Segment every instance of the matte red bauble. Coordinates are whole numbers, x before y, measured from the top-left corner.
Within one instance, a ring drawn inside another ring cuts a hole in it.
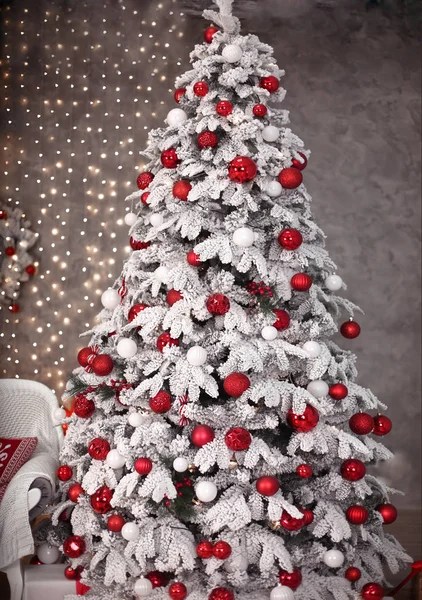
[[[172,289],[168,291],[166,298],[167,303],[171,306],[172,306],[180,300],[184,299],[183,298],[182,294],[178,290]]]
[[[75,401],[73,408],[74,414],[80,418],[89,418],[94,413],[95,409],[95,405],[93,401],[84,396],[78,396]]]
[[[98,489],[91,495],[90,500],[91,505],[94,511],[99,514],[104,514],[110,511],[112,508],[110,503],[113,496],[113,491],[106,486],[103,486]]]
[[[232,552],[232,550],[231,545],[224,541],[219,541],[214,545],[213,552],[214,557],[220,560],[225,560],[229,558]]]
[[[312,510],[308,509],[304,509],[302,510],[304,517],[305,521],[305,525],[307,525],[311,524],[314,520],[314,514]]]
[[[339,401],[342,400],[347,397],[348,393],[348,389],[345,385],[341,383],[330,385],[329,392],[330,397],[334,399]]]
[[[213,552],[214,546],[211,542],[207,541],[204,541],[199,543],[196,547],[197,556],[203,559],[208,559],[212,557],[213,556]]]
[[[196,254],[192,249],[187,255],[187,262],[192,266],[200,266],[202,263],[200,259],[200,255]]]
[[[268,76],[263,78],[262,78],[260,82],[260,87],[267,90],[268,92],[272,93],[276,92],[279,88],[280,87],[280,83],[278,79],[274,76]]]
[[[73,473],[73,471],[71,467],[67,465],[62,465],[57,469],[56,474],[59,480],[65,482],[65,481],[69,481],[72,477]]]
[[[236,398],[241,396],[250,386],[250,380],[245,374],[241,373],[232,373],[225,378],[223,385],[224,389],[228,395]]]
[[[295,189],[299,187],[303,181],[303,176],[300,170],[290,167],[283,169],[280,173],[278,178],[280,183],[284,189]]]
[[[212,314],[217,315],[223,315],[227,313],[230,309],[230,301],[225,295],[217,293],[210,296],[206,302],[206,306],[208,311]]]
[[[341,473],[342,477],[348,481],[355,482],[361,479],[365,476],[366,472],[366,468],[363,462],[358,459],[347,459],[342,463],[341,468]]]
[[[343,323],[340,328],[340,331],[343,336],[344,337],[348,339],[353,339],[359,336],[359,335],[361,331],[360,325],[356,322],[352,320],[350,320]]]
[[[163,414],[169,411],[171,407],[171,395],[164,391],[161,391],[155,396],[149,399],[149,405],[152,411],[158,414]]]
[[[216,106],[216,112],[221,116],[229,116],[233,111],[233,107],[232,103],[226,100],[221,100]]]
[[[387,416],[383,415],[378,415],[374,417],[374,426],[373,433],[378,436],[387,435],[391,431],[392,427],[392,422]]]
[[[204,131],[198,135],[197,140],[198,147],[201,149],[208,148],[213,148],[217,146],[218,144],[218,138],[216,134],[214,132],[210,131]]]
[[[178,339],[172,338],[168,332],[163,332],[157,339],[156,345],[157,349],[161,352],[163,352],[163,349],[167,346],[179,346],[180,343]]]
[[[311,405],[307,405],[305,410],[302,415],[295,414],[291,408],[287,414],[287,422],[291,428],[300,433],[305,433],[310,431],[315,428],[319,421],[319,415],[317,410]]]
[[[256,488],[259,494],[266,496],[271,496],[275,495],[280,488],[280,484],[276,477],[270,476],[264,476],[259,478],[256,482]]]
[[[305,291],[309,290],[312,285],[312,278],[308,274],[304,273],[296,273],[291,279],[291,285],[294,290],[299,291]]]
[[[313,470],[311,466],[306,464],[301,464],[296,468],[296,472],[298,476],[302,478],[307,479],[311,477],[313,473]]]
[[[284,586],[288,587],[293,590],[296,590],[300,586],[302,581],[302,577],[301,573],[299,569],[295,568],[291,574],[285,570],[280,570],[279,575],[280,583]]]
[[[208,598],[208,600],[235,600],[235,596],[234,596],[233,592],[226,588],[220,587],[219,588],[215,588],[211,593]]]
[[[138,240],[137,240],[131,236],[129,241],[130,243],[131,248],[135,251],[143,250],[144,249],[148,248],[151,244],[151,242],[145,242]]]
[[[109,375],[113,371],[114,365],[112,358],[106,354],[96,355],[91,365],[93,371],[95,375],[102,377]]]
[[[191,191],[192,187],[189,181],[185,180],[180,180],[175,183],[173,187],[173,196],[178,199],[183,201],[187,201],[189,192]]]
[[[208,94],[209,90],[209,87],[207,83],[203,81],[202,81],[195,83],[193,89],[195,95],[199,97],[204,97]]]
[[[213,40],[214,35],[220,30],[214,26],[209,26],[204,32],[204,39],[206,43],[211,44]]]
[[[274,309],[273,312],[276,316],[277,317],[276,321],[272,324],[278,331],[282,331],[288,328],[290,324],[290,317],[286,310],[280,309]]]
[[[140,303],[133,305],[130,309],[128,315],[128,321],[131,322],[135,319],[138,314],[148,307],[148,305],[141,303]]]
[[[152,461],[148,458],[146,458],[142,457],[137,459],[134,464],[135,471],[139,474],[144,476],[149,474],[152,470],[153,465]]]
[[[80,557],[86,550],[86,546],[85,541],[82,537],[75,535],[69,537],[64,541],[63,546],[63,551],[65,555],[69,558],[75,559]]]
[[[139,189],[143,190],[149,187],[149,186],[152,182],[154,178],[154,175],[150,172],[143,172],[138,176],[137,181],[137,185]]]
[[[167,574],[157,571],[152,571],[145,575],[145,577],[152,583],[153,589],[160,587],[165,587],[167,586],[169,582],[169,578]]]
[[[88,449],[88,453],[93,459],[101,461],[106,459],[108,453],[110,450],[110,446],[109,442],[105,439],[99,437],[92,440],[89,444]]]
[[[362,600],[382,600],[385,595],[384,590],[382,586],[376,583],[366,583],[362,588],[361,593]]]
[[[228,431],[225,437],[225,442],[228,448],[234,452],[247,450],[250,447],[252,440],[250,433],[245,429],[236,427],[238,428],[233,428]]]
[[[303,241],[302,233],[296,229],[286,229],[279,233],[278,240],[280,246],[284,249],[289,251],[293,251],[300,247]]]
[[[16,253],[16,251],[14,247],[10,246],[8,247],[6,247],[5,251],[6,255],[10,257],[15,255]]]
[[[291,516],[287,511],[283,510],[283,512],[280,521],[281,526],[285,529],[289,531],[298,531],[306,525],[306,521],[305,516],[299,519]]]
[[[120,532],[123,527],[125,523],[125,519],[120,515],[112,515],[108,518],[107,523],[107,527],[109,531],[116,533]]]
[[[398,512],[395,506],[389,503],[385,503],[377,506],[376,509],[381,515],[383,519],[384,524],[390,524],[394,522],[397,518]]]
[[[304,170],[306,168],[308,161],[306,157],[302,152],[298,152],[302,159],[302,161],[297,160],[299,159],[294,158],[293,157],[291,166],[295,168],[300,170]]]
[[[35,265],[28,265],[25,269],[26,273],[31,276],[35,274],[36,273],[36,269]]]
[[[214,430],[210,427],[206,425],[197,425],[193,430],[191,435],[191,439],[192,443],[198,447],[202,447],[208,443],[212,442],[215,438],[215,434]]]
[[[237,183],[244,183],[252,181],[256,177],[257,173],[257,165],[251,158],[243,156],[238,156],[232,160],[230,164],[228,169],[229,173],[229,178],[233,181]]]
[[[356,567],[350,566],[345,572],[345,578],[350,582],[354,582],[358,581],[361,577],[361,570]]]
[[[76,484],[72,484],[68,490],[67,494],[69,499],[74,502],[77,503],[80,495],[85,493],[85,492],[80,483],[74,483]]]
[[[172,600],[183,600],[186,598],[187,594],[187,590],[186,586],[182,583],[181,582],[177,582],[172,584],[169,588],[169,595]]]
[[[150,192],[146,192],[141,195],[141,201],[144,205],[148,205],[148,199],[150,195]]]
[[[174,148],[169,148],[171,149],[164,150],[161,154],[161,162],[164,167],[168,169],[175,169],[179,165],[180,161]]]
[[[262,104],[258,104],[253,107],[253,114],[256,116],[261,118],[267,115],[268,110],[266,106]]]
[[[176,102],[177,103],[179,104],[181,99],[186,92],[186,88],[178,88],[174,93],[174,98]]]
[[[374,420],[372,416],[367,413],[355,413],[349,420],[349,426],[352,432],[358,435],[366,435],[372,432],[374,425]]]
[[[362,525],[367,521],[368,517],[368,512],[366,508],[360,505],[353,505],[347,509],[346,513],[346,517],[348,521],[352,524],[357,525]]]
[[[12,313],[18,313],[20,309],[19,305],[16,303],[12,303],[9,307],[9,311]]]

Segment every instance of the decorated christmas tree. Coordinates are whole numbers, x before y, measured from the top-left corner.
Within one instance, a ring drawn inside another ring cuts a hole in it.
[[[192,69],[177,80],[175,98],[179,106],[168,113],[167,127],[150,132],[147,169],[138,176],[138,190],[128,198],[136,212],[127,213],[132,253],[113,289],[104,291],[98,325],[90,333],[90,343],[78,353],[79,367],[69,379],[66,398],[75,397],[58,475],[62,482],[63,501],[57,508],[54,519],[70,517],[72,533],[63,543],[63,551],[72,562],[66,573],[89,586],[88,597],[97,599],[206,600],[379,600],[385,596],[384,566],[396,572],[409,558],[384,526],[397,518],[388,487],[368,472],[368,467],[392,455],[378,440],[392,428],[384,406],[369,390],[358,385],[354,356],[330,339],[339,332],[349,340],[359,335],[360,327],[353,318],[356,307],[342,296],[344,285],[324,246],[324,234],[312,218],[309,195],[303,182],[309,155],[300,139],[288,128],[288,112],[274,107],[285,98],[272,49],[253,35],[240,36],[240,24],[231,11],[232,0],[215,0],[220,12],[206,11],[203,16],[213,24],[191,54]]]

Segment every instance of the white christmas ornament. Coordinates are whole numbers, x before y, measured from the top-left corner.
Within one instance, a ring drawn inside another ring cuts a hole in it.
[[[58,423],[65,419],[66,417],[66,411],[62,408],[55,408],[53,412],[53,418],[56,423]]]
[[[128,541],[136,541],[139,537],[140,530],[139,529],[138,525],[135,523],[130,522],[124,524],[121,531],[122,538]]]
[[[127,359],[134,357],[136,355],[138,348],[136,343],[134,340],[127,338],[122,338],[117,345],[117,351],[120,357]]]
[[[242,555],[231,556],[225,563],[224,566],[225,570],[229,573],[241,572],[245,572],[248,567],[248,560]]]
[[[54,564],[58,559],[60,555],[60,552],[58,548],[47,543],[43,543],[42,545],[37,548],[37,556],[40,561],[44,564]]]
[[[137,222],[137,216],[134,212],[130,212],[126,214],[124,218],[125,224],[131,227],[132,226]]]
[[[276,339],[278,332],[276,328],[272,326],[266,326],[262,329],[261,333],[262,337],[266,340],[271,341],[275,339]]]
[[[108,452],[106,459],[106,464],[112,468],[114,470],[116,470],[121,468],[125,465],[126,461],[125,457],[124,457],[115,449],[113,449]]]
[[[235,45],[228,45],[223,49],[222,54],[223,58],[229,63],[234,63],[239,62],[242,57],[242,50],[239,46]]]
[[[213,482],[209,481],[202,481],[197,483],[195,487],[195,492],[197,497],[200,501],[205,503],[212,502],[217,496],[218,491],[216,486]]]
[[[170,271],[168,267],[164,266],[160,266],[154,271],[154,275],[157,280],[162,283],[166,283],[168,281],[169,273]]]
[[[233,235],[233,241],[237,246],[244,247],[248,247],[253,244],[255,240],[255,234],[251,229],[244,227],[236,229]]]
[[[338,568],[342,566],[344,562],[345,557],[344,557],[343,553],[335,549],[333,549],[326,552],[323,557],[324,563],[328,566],[332,568]]]
[[[265,141],[270,142],[274,142],[278,139],[280,132],[278,128],[274,126],[270,125],[265,127],[262,131],[262,136]]]
[[[134,591],[136,595],[140,598],[145,598],[149,597],[153,589],[152,583],[147,579],[145,578],[141,578],[136,581],[136,582],[134,586]]]
[[[174,127],[178,126],[182,124],[186,121],[188,117],[186,112],[183,110],[179,108],[175,108],[170,111],[167,116],[167,121],[169,125],[169,126]]]
[[[294,594],[290,587],[282,586],[280,585],[271,591],[270,600],[294,600]]]
[[[337,275],[329,275],[325,280],[325,286],[331,291],[337,291],[341,289],[343,285],[343,281],[341,277]]]
[[[329,391],[329,387],[327,383],[322,380],[314,380],[309,383],[307,387],[307,391],[317,398],[325,397],[328,393]]]
[[[302,347],[309,356],[311,358],[316,358],[320,355],[321,351],[321,347],[319,343],[314,341],[309,341],[305,343],[304,343]]]
[[[142,425],[145,419],[144,415],[142,413],[136,412],[132,412],[128,417],[128,423],[133,427],[138,427]]]
[[[193,366],[201,366],[206,362],[207,358],[207,353],[205,349],[199,346],[192,346],[188,351],[186,356],[189,363]]]
[[[173,462],[173,467],[175,471],[180,473],[185,472],[188,468],[189,464],[188,460],[184,457],[177,457]]]
[[[117,290],[109,288],[105,291],[104,291],[101,297],[101,302],[103,306],[107,309],[113,310],[118,306],[120,301],[120,297]]]
[[[281,195],[283,189],[281,184],[277,181],[270,181],[266,186],[265,190],[270,197],[277,197]]]
[[[153,227],[157,227],[161,226],[164,221],[164,217],[159,213],[154,213],[156,214],[152,214],[150,218],[150,223]]]

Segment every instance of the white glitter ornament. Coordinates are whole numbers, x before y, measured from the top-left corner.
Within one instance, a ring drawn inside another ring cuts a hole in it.
[[[136,343],[134,340],[127,338],[122,338],[117,345],[117,351],[120,357],[127,359],[134,357],[137,353],[138,348]]]
[[[270,600],[294,600],[294,594],[290,587],[283,586],[279,585],[278,587],[274,588],[271,592],[270,596]]]
[[[319,343],[314,341],[308,341],[304,343],[302,347],[309,356],[311,358],[316,358],[320,355],[321,351],[321,347]]]
[[[58,560],[60,556],[60,552],[58,548],[47,543],[44,543],[37,548],[36,554],[39,560],[44,564],[48,565],[53,564]]]
[[[213,482],[209,481],[202,481],[197,483],[195,487],[195,492],[197,497],[200,501],[205,503],[212,502],[217,497],[218,491],[216,486]]]
[[[152,214],[150,218],[150,224],[154,227],[158,227],[162,225],[164,221],[164,217],[159,213],[154,213],[156,214]]]
[[[312,394],[315,398],[321,398],[327,396],[329,390],[329,386],[328,385],[325,381],[321,380],[314,380],[309,383],[307,387],[307,391]]]
[[[188,460],[184,457],[177,457],[173,462],[173,467],[176,472],[181,473],[185,472],[188,468],[189,464]]]
[[[343,285],[343,281],[341,277],[337,275],[329,275],[325,280],[325,286],[331,291],[337,291],[341,289]]]
[[[236,229],[233,235],[233,240],[234,244],[240,247],[248,247],[253,244],[255,240],[255,235],[252,229],[244,227]]]
[[[122,528],[121,532],[122,538],[128,541],[134,541],[138,540],[140,532],[138,525],[135,523],[129,522],[131,523],[125,523]]]
[[[265,127],[262,131],[262,136],[265,141],[270,142],[274,142],[278,139],[280,132],[278,128],[274,126],[270,125]]]
[[[266,340],[271,341],[277,338],[278,332],[276,328],[272,326],[265,326],[261,331],[261,333],[262,337]]]
[[[160,266],[154,271],[154,275],[157,280],[162,283],[166,283],[168,280],[169,275],[170,271],[168,267],[164,266]]]
[[[134,412],[128,415],[128,423],[133,427],[138,427],[142,425],[145,420],[145,416],[141,413],[137,412]]]
[[[277,181],[271,181],[266,185],[265,190],[270,197],[276,197],[280,196],[283,190],[282,185]]]
[[[119,305],[120,301],[120,297],[117,290],[109,288],[105,291],[104,291],[101,297],[101,302],[104,308],[111,310],[113,310]]]
[[[135,582],[134,589],[135,594],[141,599],[149,597],[153,589],[153,585],[152,584],[148,579],[144,578],[140,578]]]
[[[120,469],[121,468],[125,465],[126,461],[125,457],[120,454],[117,449],[113,449],[108,452],[105,463],[109,466],[114,470]]]
[[[235,63],[240,61],[242,57],[243,53],[241,48],[239,46],[235,45],[228,45],[223,49],[222,54],[223,58],[229,63]]]
[[[179,126],[184,123],[187,119],[188,118],[187,113],[183,110],[179,108],[175,108],[170,111],[167,116],[167,122],[169,126],[174,127]]]
[[[193,346],[188,350],[187,355],[187,360],[191,365],[196,366],[200,366],[206,363],[207,357],[207,351],[203,348],[199,346]]]
[[[339,550],[333,549],[326,552],[323,557],[324,563],[328,566],[332,568],[338,568],[342,566],[344,562],[345,558],[343,554]]]
[[[125,224],[131,227],[132,226],[137,222],[137,216],[135,213],[131,212],[128,213],[127,212],[124,218]]]

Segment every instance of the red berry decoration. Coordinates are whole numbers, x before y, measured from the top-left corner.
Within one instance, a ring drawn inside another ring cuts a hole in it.
[[[206,303],[207,310],[214,315],[223,315],[227,313],[230,309],[230,301],[225,295],[217,293],[209,297]]]
[[[303,513],[305,521],[305,524],[306,526],[310,524],[314,521],[314,515],[311,509],[303,509]]]
[[[169,148],[171,149],[164,150],[161,154],[161,162],[164,167],[168,169],[175,169],[179,165],[180,161],[174,148]]]
[[[168,585],[169,581],[169,577],[164,573],[158,572],[160,571],[150,571],[145,577],[152,583],[153,589],[160,587],[165,587]]]
[[[141,195],[141,201],[144,205],[148,205],[148,199],[150,195],[150,192],[146,192]]]
[[[82,537],[75,535],[69,537],[64,541],[63,546],[63,551],[65,555],[69,558],[75,559],[80,557],[81,555],[85,553],[86,549],[86,545],[85,541]]]
[[[280,570],[279,575],[280,582],[283,586],[288,587],[293,590],[296,590],[300,586],[302,581],[302,577],[301,573],[299,569],[295,568],[291,574],[285,570]]]
[[[85,492],[80,483],[76,483],[72,485],[71,485],[67,493],[69,499],[74,502],[77,503],[80,495],[85,493]]]
[[[33,264],[29,265],[25,268],[26,273],[31,276],[35,274],[36,273],[36,269],[35,265],[31,265]]]
[[[348,339],[353,339],[359,336],[361,329],[360,325],[356,322],[352,320],[350,320],[343,323],[340,328],[340,332],[343,336],[344,337]]]
[[[260,87],[267,90],[268,92],[272,93],[276,92],[279,88],[280,87],[280,83],[278,79],[274,76],[269,76],[261,79],[260,83]]]
[[[284,249],[289,251],[293,251],[300,247],[303,241],[302,234],[298,230],[294,229],[286,229],[279,233],[278,240],[280,246]]]
[[[139,474],[145,476],[149,474],[152,471],[153,465],[152,461],[148,458],[139,458],[135,461],[134,465],[135,471]]]
[[[195,83],[193,89],[195,95],[199,97],[204,97],[208,94],[209,90],[209,87],[207,83],[203,81],[202,81]]]
[[[211,593],[208,598],[208,600],[235,600],[235,596],[234,596],[233,592],[226,588],[223,587],[219,587],[214,589]]]
[[[138,314],[148,307],[148,305],[141,303],[132,306],[129,311],[128,316],[128,321],[131,322],[135,319]]]
[[[374,417],[374,426],[373,433],[378,436],[382,436],[387,435],[391,431],[392,427],[392,422],[387,416],[383,415],[378,415]]]
[[[158,414],[164,414],[170,410],[171,406],[171,395],[164,391],[161,391],[155,396],[149,399],[149,405],[152,411]]]
[[[130,244],[131,248],[135,251],[142,250],[148,248],[151,244],[151,242],[145,242],[137,240],[131,236],[130,239]]]
[[[209,131],[205,131],[201,133],[200,133],[197,138],[197,143],[199,148],[202,149],[210,147],[213,148],[217,146],[218,144],[218,139],[217,135],[213,132]]]
[[[5,210],[0,210],[0,220],[3,220],[7,219],[7,214]]]
[[[170,307],[171,306],[172,306],[180,300],[184,299],[183,298],[182,294],[178,290],[172,289],[167,293],[166,300]]]
[[[67,579],[70,580],[79,581],[82,575],[83,570],[83,566],[79,566],[75,569],[74,570],[71,566],[67,566],[64,570],[64,574]],[[41,564],[43,563],[38,563]]]
[[[167,346],[179,346],[180,343],[178,339],[172,338],[168,332],[163,332],[157,339],[156,345],[157,349],[161,352],[163,352],[163,349]]]
[[[214,26],[209,26],[204,32],[204,39],[206,43],[211,44],[213,40],[214,35],[220,30]]]
[[[57,469],[56,474],[59,480],[65,482],[65,481],[69,481],[72,477],[73,473],[73,471],[71,467],[67,465],[62,465]]]
[[[287,414],[287,422],[290,427],[296,431],[301,433],[305,433],[310,431],[315,428],[319,421],[319,415],[317,410],[311,405],[307,405],[305,410],[303,414],[299,415],[294,413],[291,408]]]
[[[302,152],[298,152],[302,159],[302,161],[297,160],[299,159],[293,158],[292,161],[291,167],[301,170],[301,171],[305,169],[307,165],[308,161],[306,157]]]
[[[192,266],[200,266],[202,263],[200,259],[200,256],[197,254],[192,250],[187,255],[187,262]]]
[[[106,486],[102,486],[91,495],[90,502],[93,509],[96,513],[100,514],[104,514],[110,511],[112,508],[110,503],[113,496],[113,491]]]
[[[354,582],[358,581],[361,577],[361,570],[356,567],[350,566],[345,572],[345,578],[350,582]]]
[[[305,291],[309,290],[312,284],[312,278],[308,274],[304,273],[296,273],[291,279],[291,285],[294,290],[299,291]]]
[[[341,468],[341,473],[342,477],[348,481],[355,482],[361,479],[365,476],[366,472],[366,468],[363,462],[358,459],[347,459],[342,463]]]
[[[371,582],[364,585],[361,590],[361,594],[362,600],[382,600],[385,595],[384,590],[382,586],[376,583]]]
[[[172,584],[169,588],[169,595],[172,600],[183,600],[186,598],[187,594],[187,590],[186,586],[182,583],[178,582]]]
[[[306,479],[310,478],[313,474],[313,470],[311,466],[306,464],[301,464],[296,468],[296,472],[299,477]]]
[[[363,506],[359,505],[353,505],[347,509],[346,513],[346,517],[348,521],[352,524],[357,525],[362,525],[367,521],[368,517],[368,513],[367,509]]]
[[[173,187],[173,196],[178,199],[183,201],[187,201],[190,190],[191,191],[192,187],[189,181],[185,180],[180,180],[175,183]]]
[[[389,503],[385,503],[377,506],[376,509],[381,515],[383,519],[384,524],[390,524],[394,522],[397,518],[398,512],[395,506]]]
[[[268,110],[266,106],[262,104],[258,104],[253,107],[253,114],[258,117],[261,118],[267,115]]]
[[[270,476],[263,476],[258,479],[256,483],[256,488],[259,494],[266,496],[271,496],[275,495],[280,488],[280,484],[276,477]]]
[[[174,96],[175,102],[179,104],[181,99],[186,92],[186,88],[179,88],[174,92]]]
[[[103,354],[95,357],[91,365],[93,371],[95,375],[99,376],[104,377],[110,374],[114,368],[114,364],[112,359],[109,355]]]
[[[303,181],[303,176],[300,170],[292,167],[288,167],[283,169],[280,173],[278,178],[280,183],[284,189],[295,189],[299,187]]]
[[[250,386],[250,380],[245,374],[241,373],[232,373],[225,378],[223,385],[224,389],[229,396],[237,398],[241,396]]]
[[[239,451],[245,451],[250,447],[252,440],[250,433],[246,429],[240,428],[231,428],[227,433],[225,437],[225,442],[227,447],[234,452]]]
[[[14,303],[9,306],[10,313],[18,313],[20,309],[19,305],[16,303]]]
[[[79,395],[76,399],[74,403],[73,410],[76,415],[80,418],[89,418],[94,413],[95,409],[95,405],[93,401],[84,396]]]
[[[342,400],[347,397],[348,393],[348,389],[345,385],[341,383],[337,383],[330,386],[329,390],[329,394],[331,398],[338,401]]]
[[[10,257],[15,255],[16,253],[16,251],[14,247],[10,246],[8,247],[6,247],[5,251],[6,255]]]
[[[213,555],[214,546],[211,542],[207,541],[204,541],[199,543],[196,547],[197,556],[203,559],[208,559],[212,557]]]
[[[202,447],[208,443],[212,442],[215,438],[215,434],[214,430],[210,427],[206,425],[197,425],[193,430],[191,436],[191,440],[194,445],[198,447]]]
[[[221,116],[229,116],[233,111],[233,107],[232,103],[226,100],[221,100],[216,106],[216,112]]]
[[[299,519],[291,516],[287,511],[283,510],[282,515],[280,521],[281,526],[285,529],[289,531],[298,531],[303,528],[306,524],[306,519],[304,515]]]
[[[140,174],[139,175],[137,179],[137,184],[138,188],[142,190],[147,189],[152,182],[154,178],[154,175],[150,172],[144,172]]]
[[[288,328],[290,324],[290,317],[286,310],[280,309],[274,309],[273,312],[276,315],[277,319],[272,325],[279,331],[282,331]]]
[[[107,523],[107,527],[109,531],[116,533],[120,532],[123,527],[125,523],[125,519],[120,515],[113,515],[108,518]]]
[[[107,455],[110,450],[110,446],[109,442],[105,439],[99,437],[94,439],[89,443],[88,450],[88,455],[95,460],[101,460],[99,461],[105,460]]]
[[[349,420],[349,426],[352,432],[358,435],[366,435],[372,432],[374,427],[374,420],[372,416],[367,413],[360,412],[353,415]]]
[[[230,164],[228,169],[229,173],[229,178],[233,181],[237,183],[244,183],[252,181],[256,176],[258,171],[256,163],[252,159],[248,157],[242,156],[238,156],[232,160]]]
[[[232,552],[232,550],[231,545],[224,541],[219,541],[214,545],[213,552],[214,557],[220,560],[225,560],[229,558]]]

